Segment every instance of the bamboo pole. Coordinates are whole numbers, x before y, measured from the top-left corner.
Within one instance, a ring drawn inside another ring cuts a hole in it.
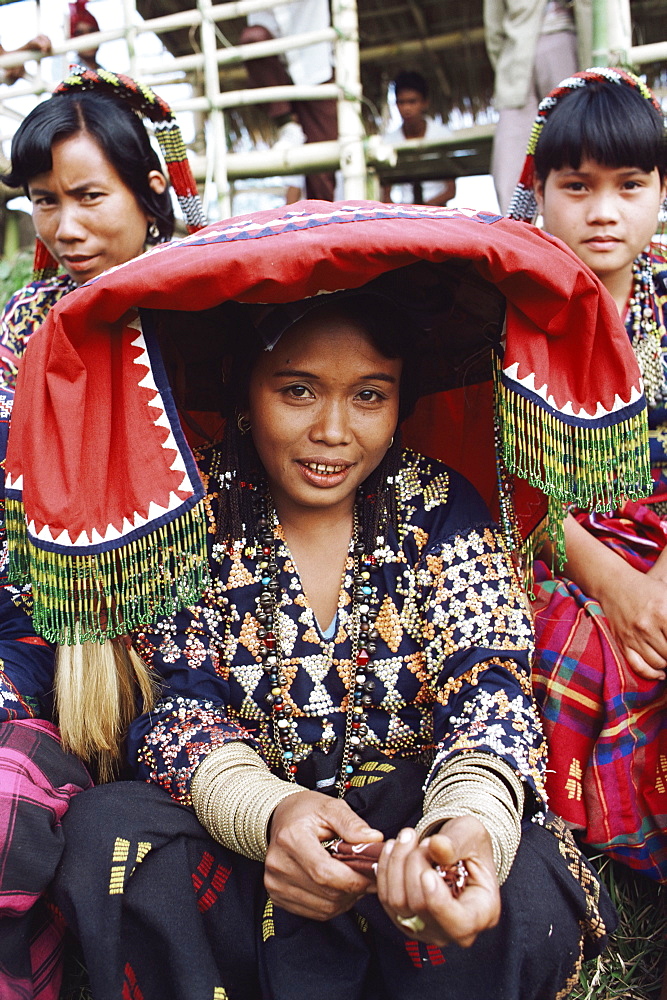
[[[325,41],[335,42],[336,37],[333,28],[322,29],[322,30],[303,33],[282,38],[277,38],[219,49],[216,54],[217,66],[239,64],[253,59],[282,54],[292,49],[304,47]],[[176,57],[169,62],[169,71],[180,70],[186,72],[204,68],[204,53],[194,53],[193,55]],[[142,62],[142,73],[158,73],[165,61],[158,59]]]
[[[629,50],[628,56],[630,64],[636,66],[661,61],[667,61],[667,40],[661,42],[649,43],[638,46],[632,46]]]
[[[343,183],[343,196],[347,199],[362,199],[366,197],[366,163],[364,147],[365,132],[361,112],[361,100],[362,92],[360,74],[358,22],[356,0],[335,0],[332,4],[332,24],[336,34],[334,51],[335,79],[340,91],[338,101],[338,145]]]
[[[134,78],[137,72],[137,64],[136,41],[137,32],[136,21],[136,4],[135,0],[123,0],[124,22],[124,35],[127,47],[129,66],[129,75]]]
[[[212,5],[210,0],[197,0],[202,19],[201,34],[205,74],[204,78],[206,99],[209,107],[209,118],[208,123],[212,148],[210,153],[213,164],[213,179],[215,184],[218,215],[218,219],[231,216],[231,194],[227,171],[227,146],[223,110],[217,105],[221,95],[217,67],[217,46],[214,23],[209,16]]]
[[[632,46],[631,41],[632,33],[629,0],[593,0],[593,26],[592,47],[593,61],[595,65],[627,65]]]
[[[627,65],[629,52],[632,46],[632,27],[629,0],[608,0],[607,13],[607,27],[608,35],[607,40],[609,65]]]
[[[295,174],[318,170],[333,169],[339,165],[339,147],[337,141],[313,143],[278,151],[272,149],[227,154],[227,169],[230,180],[245,178],[260,178],[283,174]],[[363,140],[365,162],[372,167],[393,167],[396,163],[396,151],[412,150],[459,149],[493,137],[494,128],[492,124],[464,127],[444,138],[428,140],[408,140],[395,146],[379,141],[376,135]],[[206,177],[206,156],[193,156],[189,159],[195,176],[199,182]]]
[[[593,0],[592,7],[592,56],[593,64],[603,66],[608,64],[607,7],[607,0]]]
[[[228,108],[267,103],[277,101],[338,99],[340,91],[336,84],[323,84],[319,85],[284,85],[272,87],[220,92],[215,98],[200,97],[188,98],[174,102],[170,105],[175,112],[191,111],[189,112],[205,111],[212,107],[219,108]]]

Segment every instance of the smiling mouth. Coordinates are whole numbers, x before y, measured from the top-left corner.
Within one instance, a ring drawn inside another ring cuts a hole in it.
[[[333,464],[327,464],[307,462],[301,462],[302,466],[319,475],[335,475],[345,471],[350,467],[347,463]]]

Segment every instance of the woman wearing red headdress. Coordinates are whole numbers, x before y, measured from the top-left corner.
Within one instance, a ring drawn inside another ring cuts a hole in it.
[[[516,540],[504,493],[502,532],[463,475],[400,447],[399,424],[418,394],[495,381],[498,461],[542,484],[558,512],[577,468],[576,494],[609,500],[646,481],[645,412],[637,365],[612,305],[578,259],[547,236],[496,216],[414,206],[319,202],[237,218],[159,248],[93,281],[57,305],[28,350],[6,459],[13,574],[33,582],[35,627],[59,646],[55,680],[61,732],[68,747],[131,776],[76,795],[63,823],[66,846],[54,889],[57,904],[81,940],[95,998],[281,998],[555,998],[573,988],[583,958],[598,952],[614,919],[599,883],[560,823],[547,815],[541,787],[546,763],[530,690],[531,622],[508,548]],[[194,458],[176,413],[206,402],[226,414],[225,439]],[[113,658],[129,629],[153,685],[143,694]],[[581,342],[602,351],[600,385],[581,377]],[[607,471],[618,433],[636,443]]]

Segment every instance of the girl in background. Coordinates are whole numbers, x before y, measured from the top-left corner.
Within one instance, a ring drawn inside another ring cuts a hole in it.
[[[659,881],[667,880],[667,746],[665,677],[667,668],[667,410],[666,352],[667,262],[662,244],[652,242],[667,191],[667,138],[660,105],[642,81],[622,69],[590,69],[563,81],[541,104],[524,169],[508,214],[528,222],[540,211],[546,231],[562,239],[599,278],[614,299],[642,372],[649,411],[653,494],[639,501],[633,496],[619,509],[588,512],[572,509],[565,523],[567,563],[556,571],[549,553],[535,563],[535,617],[538,654],[533,676],[550,746],[550,768],[547,781],[551,805],[588,843]]]

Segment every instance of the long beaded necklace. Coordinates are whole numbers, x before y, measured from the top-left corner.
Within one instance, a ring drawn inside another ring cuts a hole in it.
[[[296,748],[295,731],[291,707],[286,703],[285,690],[287,679],[282,669],[282,650],[279,632],[278,609],[280,588],[277,577],[276,536],[277,517],[270,505],[270,498],[265,488],[259,488],[256,498],[260,580],[262,589],[257,602],[258,634],[263,668],[269,679],[270,689],[266,701],[271,710],[274,739],[280,748],[283,769],[288,780],[295,783],[299,763],[304,757]],[[378,635],[372,620],[376,594],[370,578],[378,567],[375,555],[366,555],[359,539],[357,510],[355,506],[353,544],[354,569],[353,584],[353,605],[349,617],[351,646],[350,671],[347,682],[348,698],[342,759],[335,784],[340,797],[349,788],[355,768],[362,760],[360,753],[368,730],[366,709],[372,704],[372,693],[375,687],[374,672],[371,657],[375,652]]]
[[[667,388],[663,366],[661,339],[662,332],[658,326],[654,309],[655,291],[650,256],[643,252],[632,262],[633,283],[628,305],[632,335],[632,345],[643,378],[645,394],[649,407],[655,407],[667,401]]]

